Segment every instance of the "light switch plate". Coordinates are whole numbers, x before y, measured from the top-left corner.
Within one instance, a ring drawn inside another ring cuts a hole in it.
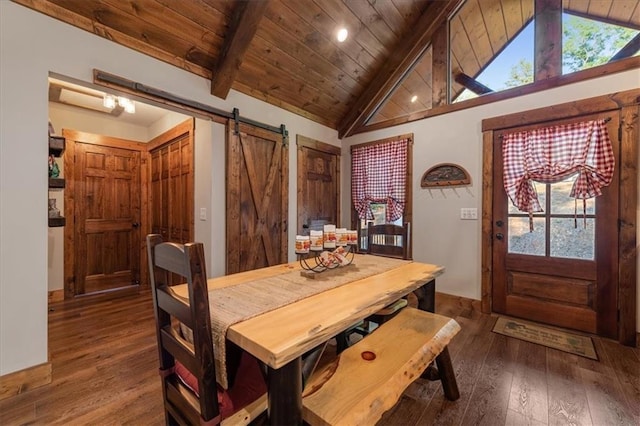
[[[200,208],[200,219],[201,221],[205,221],[207,218],[207,212],[206,208]]]
[[[478,218],[477,208],[461,208],[460,213],[460,219],[465,220],[477,220]]]

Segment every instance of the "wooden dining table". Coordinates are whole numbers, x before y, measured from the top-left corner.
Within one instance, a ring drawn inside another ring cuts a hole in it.
[[[418,308],[434,312],[435,278],[444,273],[444,268],[436,265],[411,261],[401,261],[386,270],[364,278],[356,278],[338,286],[241,321],[229,326],[226,333],[226,339],[253,355],[267,366],[268,416],[269,424],[302,424],[302,374],[303,356],[387,305],[413,292],[418,298]],[[248,282],[254,284],[298,271],[302,267],[296,262],[280,265],[214,278],[208,280],[209,298],[215,297],[215,290]],[[349,268],[339,271],[330,271],[322,278],[330,282],[332,273],[349,275]],[[212,319],[217,313],[212,309],[211,313]]]

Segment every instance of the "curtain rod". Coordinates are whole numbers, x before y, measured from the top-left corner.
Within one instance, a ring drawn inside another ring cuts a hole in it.
[[[171,102],[175,104],[202,111],[236,121],[236,132],[237,130],[237,123],[239,122],[280,134],[284,137],[288,136],[288,132],[284,124],[278,127],[256,121],[239,115],[239,110],[235,107],[232,113],[202,103],[177,96],[165,91],[147,86],[100,70],[94,69],[94,82],[100,85],[100,82],[107,83],[108,88],[112,85],[123,87],[133,92],[138,92],[146,94],[159,99]]]
[[[612,117],[606,117],[603,119],[605,123],[606,123],[612,120]],[[499,138],[503,138],[504,137],[504,133],[498,136]],[[504,132],[507,133],[511,133],[509,132]]]

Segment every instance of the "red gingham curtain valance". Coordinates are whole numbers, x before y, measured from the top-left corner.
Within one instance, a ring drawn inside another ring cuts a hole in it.
[[[406,202],[405,197],[408,139],[404,139],[352,149],[352,201],[360,219],[373,220],[373,214],[370,207],[370,203],[379,203],[386,204],[386,222],[393,222],[402,216]]]
[[[514,205],[521,211],[530,213],[543,211],[540,205],[532,181],[538,181],[544,183],[554,183],[574,174],[578,175],[569,196],[578,199],[586,199],[601,195],[601,188],[610,184],[613,174],[615,161],[604,119],[584,122],[543,128],[520,132],[505,134],[503,140],[504,186],[506,192]]]

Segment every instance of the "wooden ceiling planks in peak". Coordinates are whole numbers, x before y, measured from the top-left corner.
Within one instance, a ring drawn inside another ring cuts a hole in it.
[[[395,44],[399,38],[399,34],[396,34],[397,29],[389,26],[389,25],[379,12],[367,1],[355,0],[345,0],[345,4],[352,14],[360,20],[372,33],[382,46],[391,46]]]
[[[612,3],[609,13],[608,17],[617,21],[623,24],[633,24],[637,25],[640,17],[640,8],[638,7],[636,2],[630,1],[618,1]],[[635,13],[635,19],[634,16],[634,11]]]
[[[526,23],[533,18],[534,0],[500,0],[504,11],[503,15],[507,34],[507,40],[511,40],[517,36],[524,27],[524,23]]]
[[[324,41],[330,48],[343,53],[360,66],[359,76],[362,76],[363,72],[376,64],[380,60],[377,56],[376,50],[377,48],[379,53],[379,42],[375,39],[371,33],[364,31],[355,35],[351,33],[347,42],[339,43],[336,38],[336,32],[340,26],[332,16],[331,16],[315,2],[311,0],[298,0],[295,4],[294,10],[298,17],[307,23],[320,35],[324,38]],[[372,46],[371,39],[376,48],[369,50],[367,46]],[[365,38],[369,39],[366,44],[360,41]]]
[[[487,33],[491,47],[492,53],[494,55],[501,50],[503,46],[507,43],[508,37],[505,24],[502,7],[500,0],[487,0],[478,2],[481,14],[486,24]]]
[[[412,68],[426,50],[433,35],[437,29],[457,7],[462,0],[449,0],[445,1],[432,2],[406,35],[405,39],[400,40],[391,53],[382,69],[378,70],[371,84],[362,94],[348,113],[342,120],[338,129],[339,137],[350,134],[353,130],[361,127],[380,106],[402,80],[408,70]]]
[[[154,0],[140,0],[136,3],[113,0],[84,0],[80,2],[73,0],[49,0],[53,3],[65,8],[72,8],[78,14],[92,21],[133,38],[144,45],[159,46],[168,53],[176,57],[204,68],[211,68],[216,61],[223,39],[171,10],[164,7]]]
[[[224,44],[220,50],[219,57],[212,74],[211,85],[211,94],[224,99],[226,98],[238,73],[246,52],[249,47],[256,32],[260,21],[269,3],[268,0],[263,0],[259,1],[254,1],[238,2],[230,23],[228,32]]]
[[[597,1],[591,0],[563,0],[563,11],[577,16],[584,17],[615,25],[626,26],[640,31],[640,6],[637,1],[631,0],[601,0]]]

